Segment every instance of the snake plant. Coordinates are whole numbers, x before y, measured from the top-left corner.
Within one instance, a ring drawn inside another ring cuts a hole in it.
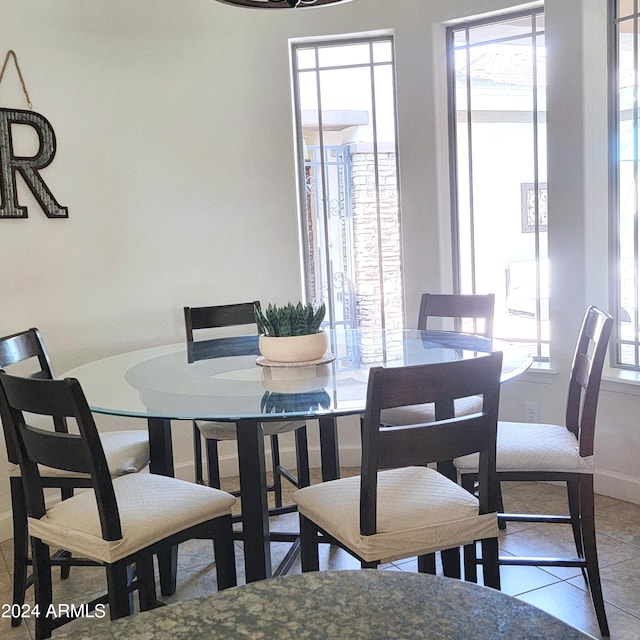
[[[298,336],[318,333],[326,311],[324,302],[317,309],[309,302],[304,305],[300,301],[295,306],[290,303],[284,306],[277,306],[270,303],[264,313],[259,302],[254,305],[254,314],[260,333],[266,336],[280,337],[285,336]]]

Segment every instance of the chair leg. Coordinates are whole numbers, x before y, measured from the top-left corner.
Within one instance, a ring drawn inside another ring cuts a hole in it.
[[[310,473],[308,447],[307,430],[306,425],[295,431],[296,459],[298,478],[297,488],[302,488],[310,485]]]
[[[270,436],[271,453],[272,461],[273,487],[274,493],[275,507],[282,507],[282,483],[279,471],[280,463],[280,458],[278,436],[274,434]]]
[[[459,547],[440,551],[443,568],[443,572],[445,576],[458,579],[461,577],[460,554]]]
[[[52,589],[51,566],[49,547],[38,539],[32,538],[32,553],[33,567],[35,579],[35,601],[42,613],[36,619],[36,640],[43,640],[51,637],[53,627],[52,623],[53,617],[46,615],[52,602]]]
[[[193,439],[194,463],[194,470],[195,482],[198,484],[204,484],[202,458],[201,433],[194,420],[192,425]]]
[[[142,554],[136,561],[136,573],[138,584],[138,593],[140,608],[141,611],[147,611],[157,607],[157,596],[155,582],[155,575],[152,555]]]
[[[463,474],[461,477],[461,486],[477,497],[477,474]],[[497,497],[496,495],[498,513],[504,513],[504,506],[500,480],[497,483]],[[506,530],[507,526],[506,521],[499,519],[498,522],[498,526],[500,530]]]
[[[177,587],[177,572],[178,550],[178,545],[174,545],[167,549],[161,550],[157,554],[159,570],[161,593],[164,596],[174,595]]]
[[[71,566],[70,564],[63,564],[60,568],[60,576],[62,580],[68,579],[70,574]],[[74,494],[74,490],[71,488],[61,488],[61,499],[64,500],[71,498]],[[64,552],[62,557],[70,559],[72,555],[68,552]]]
[[[237,580],[235,560],[235,551],[233,537],[232,519],[231,514],[217,518],[213,521],[214,547],[218,591],[237,586]]]
[[[130,575],[128,566],[123,562],[116,562],[111,564],[107,564],[106,568],[108,591],[108,597],[110,609],[110,618],[113,620],[131,615],[129,580]]]
[[[304,516],[300,514],[300,538],[302,572],[319,571],[319,555],[317,530],[313,522],[308,519]]]
[[[501,483],[498,479],[497,486],[497,497],[496,495],[498,513],[505,513],[504,507],[503,496],[501,485]],[[498,526],[499,530],[506,530],[507,526],[507,521],[500,519],[498,519]]]
[[[22,618],[13,614],[14,609],[21,607],[24,603],[27,586],[28,554],[29,539],[28,535],[26,505],[21,478],[17,477],[10,477],[10,485],[13,519],[14,558],[13,599],[11,626],[16,627],[21,624]]]
[[[594,498],[593,475],[581,474],[579,480],[580,511],[582,527],[582,536],[589,586],[601,634],[605,638],[610,637],[602,591],[598,560],[595,527]]]
[[[214,439],[207,438],[205,442],[207,463],[208,483],[210,487],[221,489],[221,482],[219,464],[218,441]]]
[[[465,581],[477,583],[477,568],[476,543],[468,545],[465,545],[463,549],[464,573],[464,577]]]
[[[423,573],[428,573],[434,575],[436,574],[436,558],[435,553],[431,553],[419,556],[418,556],[417,560],[418,564],[418,572]]]
[[[578,558],[584,558],[584,550],[580,523],[581,519],[580,506],[580,494],[579,481],[571,480],[567,482],[567,494],[572,530]]]
[[[475,495],[476,475],[474,474],[462,474],[460,477],[460,483],[463,488],[470,493]]]
[[[500,580],[499,559],[498,542],[498,538],[488,538],[481,541],[483,576],[484,585],[499,590],[501,589]]]

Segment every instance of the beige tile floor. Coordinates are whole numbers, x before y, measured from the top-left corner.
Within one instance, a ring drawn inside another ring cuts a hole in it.
[[[596,497],[598,540],[603,586],[612,638],[616,640],[640,639],[640,506],[602,496]],[[577,569],[565,568],[501,567],[502,591],[541,608],[598,638],[597,624],[585,583]],[[211,543],[207,541],[192,541],[180,546],[178,584],[176,595],[162,600],[169,602],[189,599],[214,592],[216,586]],[[572,549],[571,533],[566,526],[540,524],[532,525],[511,523],[501,538],[501,554],[540,555],[552,549]],[[503,487],[506,509],[513,512],[549,511],[549,505],[562,508],[565,492],[558,486],[536,483],[514,483]],[[99,568],[74,569],[67,582],[55,577],[55,597],[58,602],[77,603],[101,591],[104,584],[103,570]],[[0,544],[0,604],[11,603],[12,542]],[[321,550],[321,569],[359,569],[357,562],[340,550],[323,546]],[[0,617],[0,639],[19,640],[35,637],[33,621],[27,619],[19,628],[11,628],[8,619]],[[273,520],[272,529],[290,530],[297,525],[297,514],[290,514]],[[415,558],[384,566],[384,570],[417,571]],[[275,567],[287,551],[288,544],[272,544],[272,562]],[[236,557],[240,583],[244,583],[242,549],[239,541],[236,545]],[[107,621],[80,619],[63,628],[69,630],[80,625],[103,624]],[[291,572],[300,572],[299,559]]]

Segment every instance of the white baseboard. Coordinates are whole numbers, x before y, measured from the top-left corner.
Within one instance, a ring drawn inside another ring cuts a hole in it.
[[[594,478],[595,493],[634,503],[640,505],[640,478],[633,477],[610,471],[596,471]]]

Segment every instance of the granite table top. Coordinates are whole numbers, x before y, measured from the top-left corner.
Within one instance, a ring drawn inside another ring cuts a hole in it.
[[[533,606],[495,590],[457,580],[416,573],[375,570],[331,571],[287,576],[256,582],[189,601],[180,602],[119,620],[91,625],[66,633],[61,628],[55,635],[56,640],[226,640],[239,638],[293,640],[318,639],[345,640],[409,639],[450,640],[547,640],[551,638],[577,640],[591,637]]]

